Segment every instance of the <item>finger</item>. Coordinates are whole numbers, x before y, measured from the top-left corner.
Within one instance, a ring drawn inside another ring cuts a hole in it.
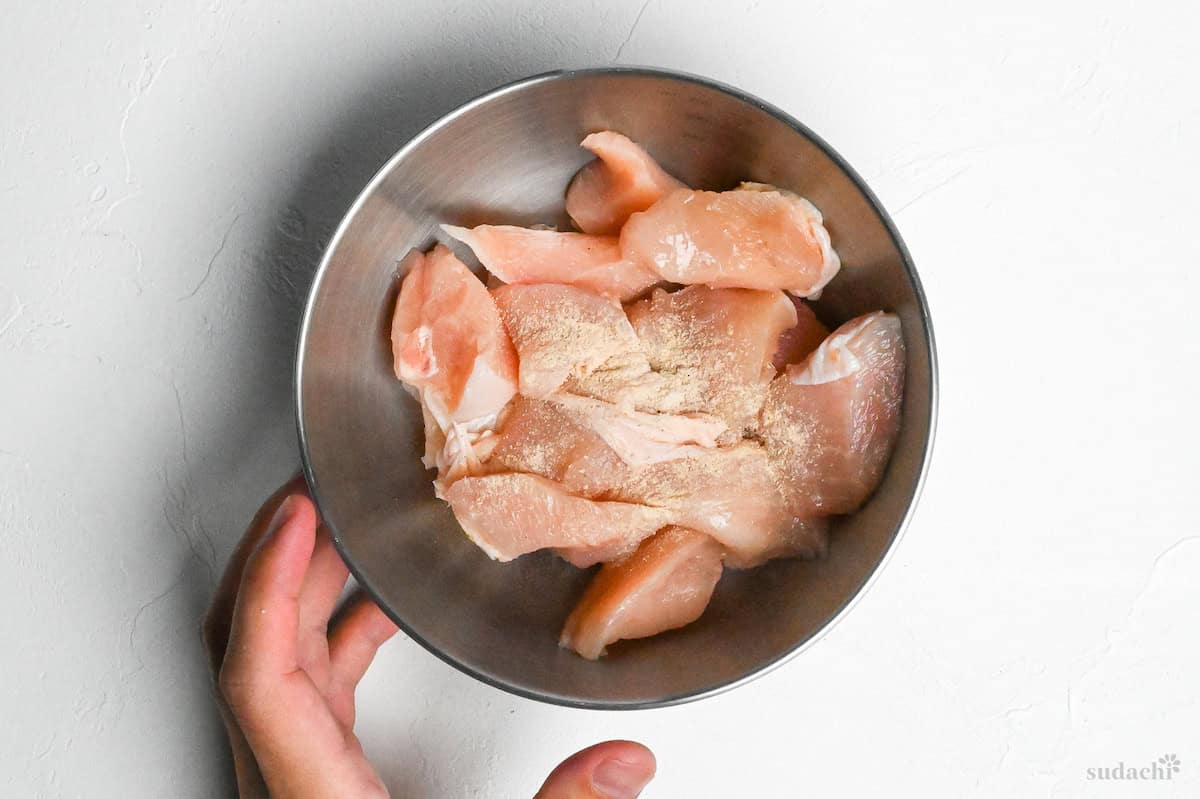
[[[306,485],[301,475],[296,475],[276,491],[258,510],[243,537],[235,548],[218,585],[202,626],[202,635],[214,676],[218,672],[227,647],[233,611],[246,560],[262,538],[279,506],[288,495],[306,491]]]
[[[362,678],[380,646],[394,635],[398,629],[396,625],[369,597],[360,594],[350,604],[343,615],[334,625],[329,637],[329,646],[332,682],[340,688],[352,690]]]
[[[318,529],[316,542],[300,595],[299,641],[298,645],[299,665],[322,690],[328,685],[329,676],[328,631],[330,619],[349,574],[348,570],[336,550],[327,532],[323,529]]]
[[[656,766],[654,755],[643,745],[628,741],[608,741],[585,749],[568,758],[551,773],[534,799],[635,799],[655,774]]]
[[[305,576],[300,598],[300,613],[301,635],[318,636],[323,648],[330,619],[349,574],[327,531],[319,529],[309,568]]]
[[[301,494],[293,494],[284,500],[257,548],[251,553],[246,562],[234,609],[228,649],[221,673],[222,686],[271,681],[296,671],[298,662],[299,597],[316,539],[316,512],[311,500]]]

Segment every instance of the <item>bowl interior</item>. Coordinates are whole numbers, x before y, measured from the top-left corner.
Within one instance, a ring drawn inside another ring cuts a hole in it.
[[[905,521],[919,486],[928,452],[934,405],[932,342],[923,297],[902,247],[872,200],[835,156],[800,126],[753,99],[704,81],[640,69],[547,75],[499,90],[464,107],[423,133],[389,163],[357,202],[331,244],[310,298],[298,356],[299,419],[306,470],[324,518],[358,579],[405,630],[436,654],[483,680],[527,696],[579,706],[632,707],[678,701],[719,690],[761,671],[812,639],[850,603],[877,568]],[[727,188],[744,179],[773,183],[801,193],[820,207],[845,266],[818,302],[818,314],[831,325],[880,307],[899,313],[909,354],[901,436],[882,485],[863,511],[836,524],[830,557],[819,562],[777,561],[750,572],[726,571],[710,607],[696,624],[648,640],[619,643],[597,664],[557,648],[560,625],[590,577],[544,552],[506,564],[494,563],[464,537],[448,507],[433,496],[430,475],[419,463],[422,435],[420,409],[392,376],[388,330],[397,284],[397,262],[411,247],[427,248],[438,237],[437,222],[563,223],[563,188],[588,157],[577,145],[586,133],[600,129],[617,129],[644,145],[671,172],[695,187]]]

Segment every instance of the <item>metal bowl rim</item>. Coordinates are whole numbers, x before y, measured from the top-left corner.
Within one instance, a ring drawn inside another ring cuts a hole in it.
[[[632,710],[668,707],[723,694],[779,668],[809,648],[845,617],[874,584],[892,556],[914,514],[926,480],[935,439],[938,398],[938,370],[934,333],[927,299],[910,254],[889,214],[863,179],[831,145],[798,120],[776,106],[728,84],[686,72],[642,66],[621,66],[555,70],[519,79],[480,94],[427,126],[389,158],[356,197],[326,246],[308,294],[301,320],[295,353],[294,391],[302,470],[319,513],[323,504],[321,491],[313,471],[304,419],[303,388],[304,355],[316,300],[331,258],[361,207],[398,164],[427,139],[473,109],[499,98],[535,85],[583,77],[621,75],[652,77],[697,84],[723,93],[773,116],[815,144],[850,180],[872,206],[895,245],[914,291],[925,331],[926,352],[930,366],[928,429],[917,480],[905,511],[894,530],[885,551],[863,584],[823,626],[772,660],[739,677],[713,686],[654,699],[633,701],[590,701],[526,688],[505,681],[454,658],[423,638],[388,604],[359,567],[331,519],[323,520],[333,542],[360,587],[406,634],[433,655],[463,673],[500,690],[525,698],[566,707],[599,710]]]

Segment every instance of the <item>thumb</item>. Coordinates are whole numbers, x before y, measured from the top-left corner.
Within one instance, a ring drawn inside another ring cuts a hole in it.
[[[628,741],[609,741],[592,746],[573,755],[562,763],[551,773],[534,799],[636,799],[655,773],[656,763],[653,753],[643,745]]]

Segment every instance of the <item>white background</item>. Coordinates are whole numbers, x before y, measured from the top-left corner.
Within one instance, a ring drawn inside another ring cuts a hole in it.
[[[814,648],[768,677],[721,697],[666,711],[608,714],[544,707],[471,682],[405,639],[388,644],[360,690],[360,735],[397,797],[528,797],[551,766],[576,747],[613,736],[643,740],[658,753],[661,773],[646,797],[949,796],[1195,796],[1200,790],[1200,528],[1197,522],[1200,212],[1198,12],[1194,3],[1001,3],[977,12],[961,2],[463,2],[314,3],[109,1],[8,4],[0,30],[0,727],[0,795],[7,797],[223,797],[233,786],[195,628],[215,577],[253,508],[297,463],[290,394],[291,354],[299,306],[323,244],[351,199],[384,159],[422,126],[480,90],[546,68],[619,62],[671,66],[730,82],[784,107],[829,140],[862,173],[894,215],[924,278],[938,335],[942,396],[938,444],[921,508],[892,562],[855,611]],[[1183,767],[1171,784],[1089,784],[1087,767],[1145,763],[1175,752]]]

